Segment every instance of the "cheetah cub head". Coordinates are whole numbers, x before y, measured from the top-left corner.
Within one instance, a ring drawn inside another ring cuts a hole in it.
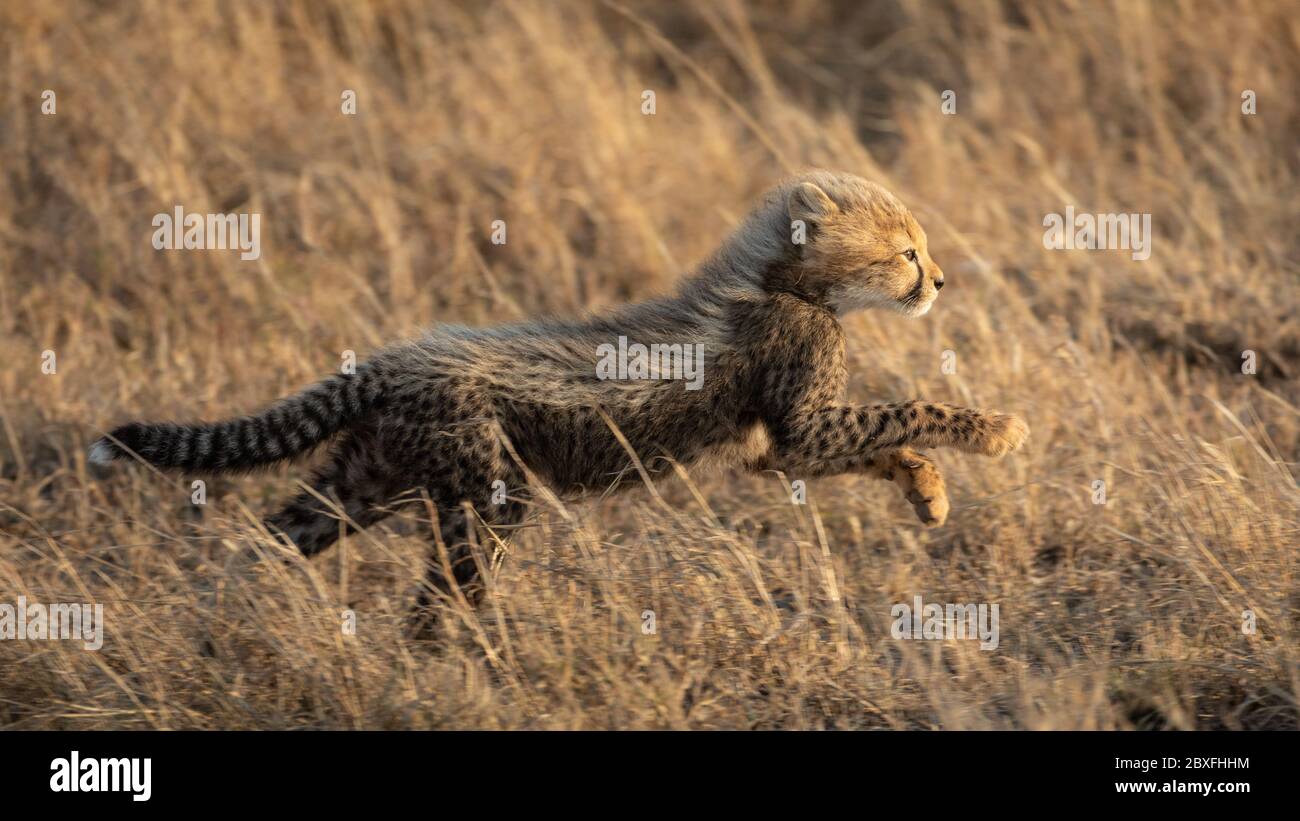
[[[848,173],[815,172],[790,182],[784,199],[790,221],[802,220],[806,228],[806,241],[800,248],[794,277],[817,292],[839,314],[874,307],[883,307],[913,318],[929,311],[944,284],[944,273],[929,255],[926,234],[907,208],[885,188]]]

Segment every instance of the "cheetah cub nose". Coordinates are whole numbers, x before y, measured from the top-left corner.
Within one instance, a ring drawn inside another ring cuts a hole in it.
[[[944,285],[945,280],[943,278],[939,278],[934,280],[934,285],[937,290],[941,289]]]

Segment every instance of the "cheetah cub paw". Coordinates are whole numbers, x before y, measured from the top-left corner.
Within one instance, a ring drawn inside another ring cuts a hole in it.
[[[1000,457],[1020,448],[1029,437],[1029,429],[1026,423],[1017,416],[1009,414],[993,413],[984,416],[973,441],[974,448],[978,453],[992,457]]]
[[[949,512],[949,504],[944,479],[933,462],[919,458],[905,457],[899,460],[898,467],[905,471],[904,483],[905,497],[913,506],[918,518],[926,527],[935,528],[944,525]]]

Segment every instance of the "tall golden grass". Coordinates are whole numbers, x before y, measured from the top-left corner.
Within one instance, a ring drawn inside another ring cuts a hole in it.
[[[0,130],[0,601],[94,601],[106,605],[106,643],[0,641],[0,728],[1295,728],[1300,721],[1297,462],[1300,458],[1300,152],[1300,24],[1290,3],[1250,1],[756,2],[231,2],[45,3],[0,4],[4,107]],[[501,563],[483,607],[449,601],[435,642],[410,642],[402,632],[428,542],[418,513],[356,535],[314,561],[282,560],[259,525],[305,469],[209,483],[207,506],[191,505],[189,480],[132,466],[106,472],[85,464],[86,445],[108,426],[133,418],[219,418],[252,410],[338,368],[342,350],[366,351],[439,320],[477,325],[600,308],[662,292],[720,241],[760,191],[805,165],[849,169],[887,185],[915,210],[950,281],[934,311],[919,321],[874,313],[849,320],[854,399],[879,402],[917,396],[1019,412],[1034,430],[1028,449],[998,462],[938,451],[955,509],[944,529],[923,531],[893,486],[853,477],[814,481],[801,507],[782,477],[705,476],[581,506],[542,502]],[[261,213],[263,257],[244,263],[232,252],[155,252],[150,218],[179,204],[189,211]],[[999,603],[1001,645],[891,639],[890,607],[918,595],[929,601]],[[1153,255],[1044,249],[1042,217],[1065,209],[1153,214]],[[253,543],[263,558],[235,573],[231,559]],[[509,224],[506,246],[488,241],[494,219]],[[343,90],[357,92],[357,116],[340,113]],[[57,92],[57,114],[40,113],[43,90]],[[641,114],[642,91],[656,91],[656,114]],[[1256,92],[1257,114],[1241,113],[1243,90]],[[943,91],[956,92],[957,114],[940,111]],[[1256,351],[1257,373],[1241,373],[1244,350]],[[343,610],[356,613],[356,635],[340,630]],[[45,350],[56,352],[57,373],[41,373]]]

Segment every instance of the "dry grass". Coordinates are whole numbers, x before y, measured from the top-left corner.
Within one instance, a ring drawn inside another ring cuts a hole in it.
[[[5,102],[0,144],[0,600],[105,602],[108,637],[98,654],[70,642],[0,641],[0,728],[711,728],[1295,728],[1300,722],[1297,463],[1300,459],[1300,268],[1298,173],[1300,24],[1286,2],[791,2],[664,4],[335,2],[89,4],[52,0],[0,7]],[[84,448],[104,428],[130,418],[217,418],[250,410],[338,368],[341,350],[364,352],[432,321],[483,323],[605,306],[659,292],[718,242],[760,190],[804,164],[851,169],[889,185],[917,212],[952,283],[925,319],[870,315],[850,321],[855,399],[887,402],[912,395],[1021,412],[1034,430],[1028,450],[999,462],[939,452],[956,508],[946,528],[923,532],[894,488],[855,477],[812,482],[808,506],[793,506],[781,478],[712,477],[574,508],[545,504],[512,548],[479,612],[451,602],[440,641],[414,645],[401,637],[425,544],[418,515],[360,534],[310,563],[266,560],[245,574],[226,568],[243,544],[268,544],[257,525],[304,469],[210,484],[208,506],[193,507],[187,482],[140,469],[89,470]],[[150,218],[180,202],[187,210],[261,213],[263,257],[153,251]],[[1001,647],[984,653],[971,642],[904,642],[889,638],[890,606],[919,594],[932,601],[999,603]],[[1154,214],[1154,254],[1043,250],[1042,216],[1065,209]],[[488,242],[491,220],[508,220],[508,245]],[[340,114],[340,92],[356,89],[360,115]],[[941,90],[957,91],[958,115],[940,113]],[[657,91],[657,115],[640,114],[641,90]],[[357,635],[341,634],[340,610],[357,611]],[[1242,89],[1258,93],[1258,115],[1240,113]],[[39,114],[44,88],[57,91],[57,115]],[[1239,372],[1245,348],[1259,354],[1257,375]],[[1259,633],[1242,635],[1242,610],[1258,613]],[[57,352],[57,375],[40,373],[45,349]],[[956,375],[940,373],[942,351],[957,353]],[[1106,505],[1090,502],[1093,480],[1107,482]],[[656,611],[657,634],[641,634],[644,609]]]

